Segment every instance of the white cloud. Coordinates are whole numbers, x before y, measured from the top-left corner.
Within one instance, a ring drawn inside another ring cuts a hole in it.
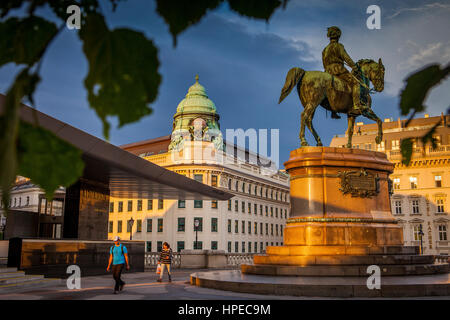
[[[427,10],[437,9],[442,10],[450,10],[450,4],[444,4],[436,2],[437,3],[426,4],[420,7],[406,8],[402,8],[395,11],[395,13],[388,17],[386,18],[390,19],[394,18],[403,13],[408,12],[419,12]]]

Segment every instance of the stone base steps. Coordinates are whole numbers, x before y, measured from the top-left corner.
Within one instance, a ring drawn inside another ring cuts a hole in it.
[[[42,275],[25,275],[24,271],[19,271],[15,268],[0,268],[0,293],[8,292],[24,288],[35,287],[40,287],[52,285],[56,285],[60,283],[61,279],[46,278]]]
[[[325,276],[332,277],[367,277],[370,275],[367,273],[368,265],[330,265],[296,266],[270,265],[247,265],[243,264],[241,268],[242,273],[247,274],[274,276],[300,276],[321,277]],[[421,275],[448,274],[450,271],[450,265],[448,264],[414,264],[408,265],[404,264],[400,265],[379,265],[381,273],[381,276],[402,276]]]
[[[190,281],[192,285],[213,289],[254,294],[262,294],[286,296],[327,297],[350,298],[382,298],[405,297],[444,296],[450,296],[450,274],[442,274],[419,276],[399,276],[381,277],[381,284],[380,289],[368,289],[367,284],[368,275],[364,277],[307,277],[303,276],[293,277],[278,277],[243,274],[239,271],[210,271],[190,274]]]
[[[435,259],[434,255],[339,255],[329,256],[321,255],[315,256],[293,255],[289,256],[285,255],[255,255],[253,260],[254,264],[275,265],[309,266],[330,265],[399,265],[422,264],[433,264]]]

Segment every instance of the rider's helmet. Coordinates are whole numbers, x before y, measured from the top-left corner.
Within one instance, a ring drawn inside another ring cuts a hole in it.
[[[327,29],[327,37],[331,39],[339,39],[341,35],[341,30],[336,26],[332,26]]]

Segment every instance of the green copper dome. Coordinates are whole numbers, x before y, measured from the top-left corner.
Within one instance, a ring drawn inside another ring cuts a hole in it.
[[[198,81],[199,77],[196,74],[196,82],[190,87],[186,96],[178,105],[177,110],[177,114],[180,113],[216,113],[216,108],[214,103],[209,99],[205,89]]]

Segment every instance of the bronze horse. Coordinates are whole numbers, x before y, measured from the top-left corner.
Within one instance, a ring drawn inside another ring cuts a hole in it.
[[[290,93],[294,86],[297,86],[298,95],[303,106],[304,110],[301,115],[301,127],[299,137],[301,141],[301,146],[308,146],[305,136],[305,124],[309,129],[317,142],[317,146],[323,146],[320,138],[312,125],[312,121],[316,108],[320,105],[326,109],[338,113],[343,113],[347,114],[348,120],[348,127],[347,131],[348,139],[347,147],[351,149],[353,131],[356,115],[349,115],[349,111],[353,108],[353,100],[350,86],[342,80],[325,72],[317,71],[306,71],[300,68],[291,68],[287,74],[285,83],[280,96],[279,103]],[[373,83],[375,91],[380,92],[384,90],[384,73],[385,69],[380,58],[378,62],[368,59],[361,59],[357,64],[360,68],[363,77],[365,77]],[[378,134],[375,140],[378,145],[382,140],[382,122],[371,109],[371,99],[369,93],[368,80],[366,84],[362,83],[367,91],[367,104],[368,108],[359,113],[369,119],[376,121],[378,125]]]

